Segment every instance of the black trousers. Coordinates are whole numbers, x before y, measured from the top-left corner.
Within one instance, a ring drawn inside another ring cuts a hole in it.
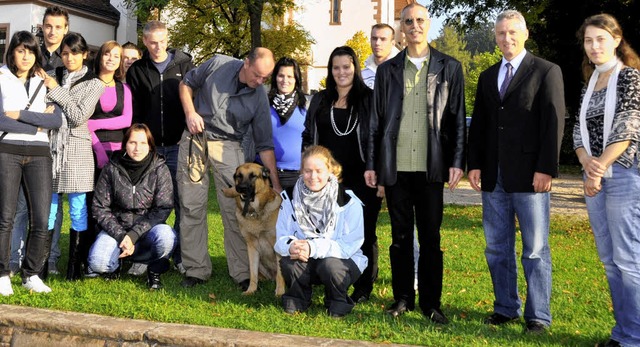
[[[368,187],[364,183],[362,179],[362,183],[347,189],[352,189],[358,198],[363,202],[364,232],[364,241],[361,247],[362,252],[368,259],[368,263],[367,267],[359,278],[354,284],[354,293],[359,293],[368,295],[372,292],[374,283],[378,276],[378,247],[376,231],[378,215],[381,208],[382,198],[376,197],[377,189]]]
[[[324,306],[329,312],[342,315],[348,314],[355,305],[348,296],[347,291],[350,285],[360,276],[360,272],[354,261],[350,259],[329,258],[319,259],[311,259],[307,262],[293,260],[289,257],[281,257],[280,265],[287,289],[282,298],[284,309],[292,311],[306,311],[310,306],[312,299],[312,284],[324,284]]]
[[[443,268],[443,254],[440,248],[440,227],[442,222],[443,208],[443,183],[427,183],[425,172],[397,172],[397,181],[395,185],[385,187],[385,191],[392,229],[392,243],[389,249],[392,274],[392,286],[395,301],[405,300],[411,310],[415,305],[413,240],[414,236],[414,219],[417,230],[420,249],[418,267],[418,280],[419,306],[425,312],[430,309],[439,309],[441,304]]]

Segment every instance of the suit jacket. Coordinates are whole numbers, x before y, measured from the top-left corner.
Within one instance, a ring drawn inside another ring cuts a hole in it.
[[[564,90],[561,69],[557,65],[535,56],[527,52],[522,62],[508,87],[503,100],[500,99],[497,85],[500,62],[485,70],[479,77],[473,114],[469,132],[468,145],[468,170],[481,169],[482,191],[494,191],[499,169],[502,180],[502,185],[506,192],[533,192],[533,178],[535,171],[557,177],[559,150],[564,128],[565,109]]]
[[[461,65],[457,60],[430,47],[430,60],[428,70],[428,92],[424,99],[427,104],[428,124],[427,173],[427,182],[446,182],[449,178],[449,167],[464,169],[465,161],[465,140],[466,132],[464,92],[464,80]],[[404,66],[407,49],[380,65],[377,70],[369,132],[369,143],[367,147],[367,170],[376,170],[379,185],[394,185],[397,179],[396,151],[402,112],[404,93]]]

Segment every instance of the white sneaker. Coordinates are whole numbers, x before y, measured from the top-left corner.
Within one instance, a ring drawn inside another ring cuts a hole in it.
[[[147,265],[142,263],[133,263],[131,267],[128,271],[127,273],[134,276],[140,276],[144,275],[147,270]]]
[[[0,295],[7,296],[9,296],[13,294],[13,290],[11,285],[11,281],[9,276],[4,276],[0,277]]]
[[[26,279],[26,280],[22,285],[25,289],[38,293],[48,293],[52,291],[51,288],[44,284],[42,281],[37,275],[34,275],[30,277]]]

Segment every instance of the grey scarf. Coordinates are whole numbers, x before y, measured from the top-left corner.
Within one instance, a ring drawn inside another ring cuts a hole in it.
[[[293,195],[293,204],[295,216],[302,231],[308,238],[314,238],[321,234],[332,233],[336,226],[336,222],[338,205],[337,200],[339,185],[338,180],[334,175],[330,175],[326,186],[321,190],[317,192],[313,192],[306,187],[302,178],[298,180],[294,188]]]

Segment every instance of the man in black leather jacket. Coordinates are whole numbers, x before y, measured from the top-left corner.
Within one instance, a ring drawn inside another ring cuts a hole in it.
[[[451,57],[437,51],[428,45],[427,36],[430,22],[427,9],[417,3],[406,6],[402,11],[401,28],[408,42],[407,49],[378,67],[375,84],[365,177],[369,186],[384,185],[392,228],[392,242],[390,249],[394,302],[386,311],[395,317],[415,308],[415,298],[413,264],[413,235],[415,218],[420,246],[418,277],[419,305],[425,317],[438,324],[447,324],[448,320],[440,308],[441,304],[443,265],[443,255],[440,246],[440,228],[443,210],[443,190],[445,181],[453,191],[463,175],[465,160],[465,136],[466,131],[463,76],[461,64]]]

